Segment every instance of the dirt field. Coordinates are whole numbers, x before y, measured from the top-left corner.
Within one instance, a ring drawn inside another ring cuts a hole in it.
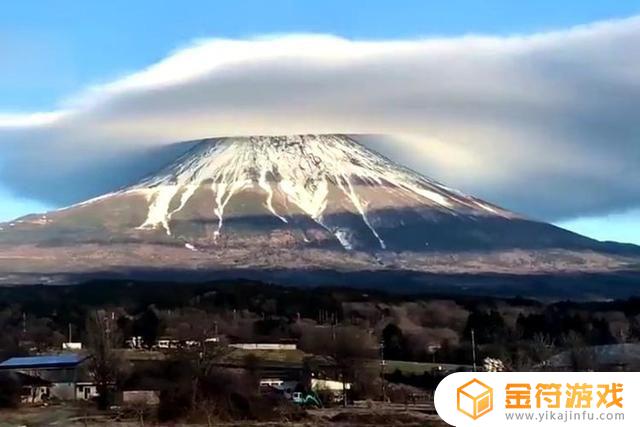
[[[408,427],[415,426],[428,426],[441,427],[446,426],[430,409],[419,406],[413,407],[407,407],[403,405],[383,404],[377,402],[371,407],[364,406],[345,408],[328,408],[309,411],[308,418],[303,421],[293,422],[254,422],[250,421],[227,423],[215,423],[216,426],[246,426],[265,427],[288,426],[294,427],[333,426],[352,426],[357,427],[387,425],[392,425]],[[115,426],[119,427],[150,426],[195,426],[199,424],[160,424],[148,419],[142,423],[134,417],[127,419],[122,418],[117,412],[101,413],[90,407],[81,405],[63,404],[45,407],[23,407],[17,410],[6,410],[0,411],[0,427],[33,426],[88,426]]]

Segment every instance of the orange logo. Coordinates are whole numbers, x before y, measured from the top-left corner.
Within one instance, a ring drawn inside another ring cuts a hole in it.
[[[558,409],[562,407],[569,409],[585,409],[605,407],[610,408],[614,406],[623,408],[622,398],[623,384],[617,383],[592,385],[587,383],[568,383],[564,385],[559,383],[538,383],[535,388],[535,408]],[[533,389],[530,383],[508,383],[505,388],[506,399],[505,404],[505,409],[533,409]]]
[[[457,389],[457,410],[475,420],[489,412],[493,409],[493,389],[475,378]]]

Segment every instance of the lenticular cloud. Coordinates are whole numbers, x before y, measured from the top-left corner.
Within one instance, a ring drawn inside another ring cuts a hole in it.
[[[368,145],[418,171],[519,212],[549,220],[629,209],[640,204],[640,146],[637,142],[640,93],[640,19],[632,18],[548,33],[513,37],[467,37],[397,41],[356,41],[321,35],[296,35],[238,40],[201,40],[168,56],[165,60],[113,82],[93,87],[62,102],[59,111],[26,115],[0,115],[0,183],[19,194],[62,206],[126,185],[163,165],[186,148],[173,142],[220,136],[338,133],[388,135],[362,138]]]

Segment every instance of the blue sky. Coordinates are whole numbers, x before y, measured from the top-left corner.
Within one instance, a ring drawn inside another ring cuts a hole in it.
[[[289,33],[328,33],[357,39],[400,39],[436,35],[455,35],[471,33],[492,34],[523,34],[563,28],[595,21],[630,16],[640,11],[640,1],[538,0],[534,1],[480,0],[427,1],[421,0],[378,1],[374,0],[356,1],[333,0],[313,1],[274,0],[214,1],[113,0],[106,2],[79,2],[74,0],[42,1],[4,2],[0,17],[0,52],[3,56],[0,71],[0,110],[27,110],[52,108],[63,97],[92,83],[102,82],[153,63],[194,39],[212,37],[243,37],[266,34]]]
[[[598,21],[630,17],[640,12],[640,0],[622,1],[548,0],[526,1],[500,0],[401,1],[353,1],[335,0],[313,1],[258,0],[229,2],[205,0],[201,1],[133,1],[84,2],[65,0],[41,2],[24,0],[20,2],[4,2],[0,17],[0,114],[55,110],[68,97],[91,85],[107,82],[160,61],[172,52],[200,38],[243,38],[268,34],[311,33],[331,34],[352,39],[400,40],[434,36],[457,36],[466,34],[507,35],[545,32]],[[598,238],[640,243],[640,211],[563,221],[562,225]],[[13,194],[0,183],[0,221],[32,211],[46,209],[52,206]]]

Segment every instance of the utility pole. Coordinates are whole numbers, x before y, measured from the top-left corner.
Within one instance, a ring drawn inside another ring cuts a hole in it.
[[[331,335],[332,343],[331,345],[333,353],[333,357],[335,365],[334,376],[335,374],[336,379],[338,378],[339,374],[338,370],[340,369],[340,376],[341,374],[343,378],[344,376],[342,367],[338,367],[338,351],[336,341],[336,334],[335,325],[331,325]],[[343,390],[344,392],[344,388],[343,386]],[[344,378],[341,379],[344,380]]]
[[[472,347],[473,367],[473,371],[475,372],[477,371],[476,356],[475,334],[475,331],[472,327],[471,332]]]
[[[385,369],[384,346],[384,339],[381,339],[380,344],[380,370],[381,388],[382,402],[386,402],[387,399],[386,396],[385,375],[384,377]]]

